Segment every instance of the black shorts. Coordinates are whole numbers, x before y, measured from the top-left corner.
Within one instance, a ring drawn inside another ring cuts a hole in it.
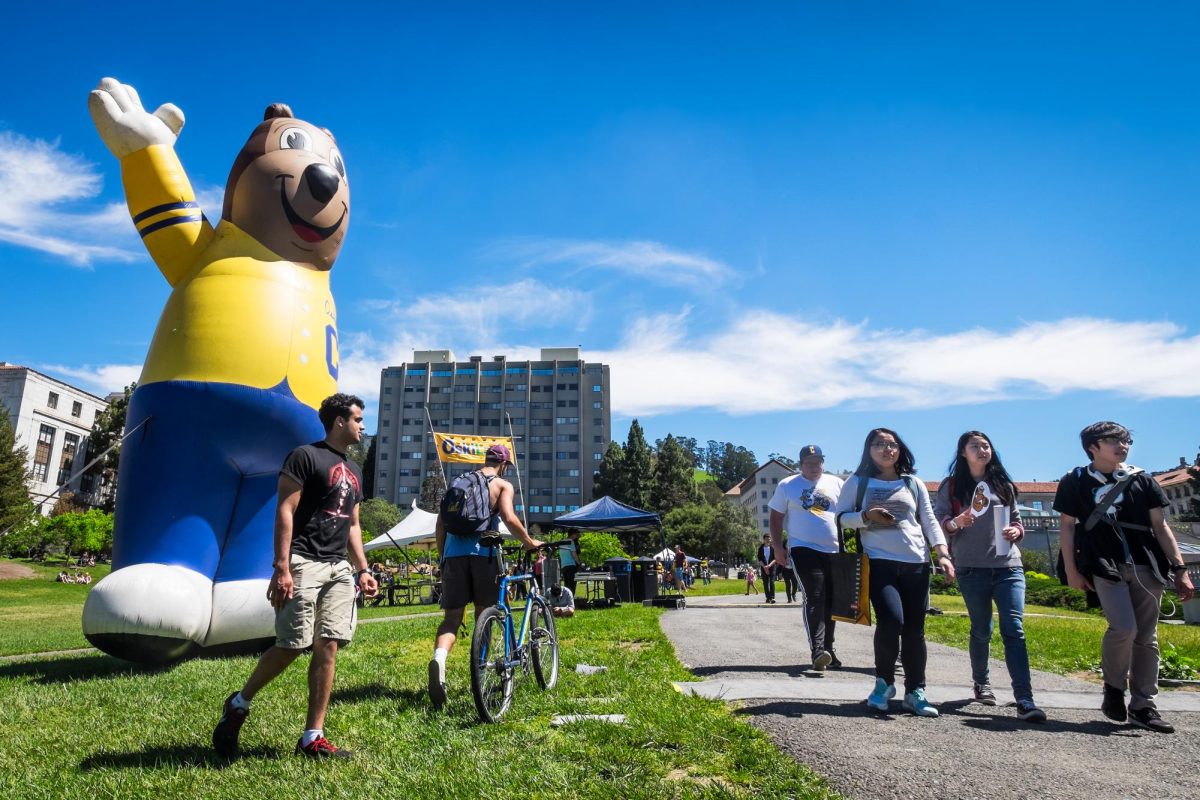
[[[441,604],[442,609],[458,609],[471,604],[487,606],[496,604],[499,598],[499,582],[502,566],[502,559],[498,557],[474,556],[447,557],[442,564],[442,578],[443,590]]]

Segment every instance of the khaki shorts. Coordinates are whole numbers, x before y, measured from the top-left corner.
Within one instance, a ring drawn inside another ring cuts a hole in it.
[[[276,613],[276,645],[285,649],[304,649],[313,644],[314,636],[346,642],[350,641],[352,631],[355,593],[352,567],[348,561],[330,562],[312,561],[293,554],[290,559],[290,570],[294,584],[293,596]]]

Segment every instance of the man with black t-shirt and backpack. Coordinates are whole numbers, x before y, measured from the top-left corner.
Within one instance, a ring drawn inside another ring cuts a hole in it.
[[[243,688],[226,699],[222,716],[211,737],[215,750],[225,758],[237,753],[239,730],[249,714],[253,697],[311,646],[312,652],[308,676],[309,694],[306,726],[294,752],[312,759],[349,758],[350,752],[333,746],[322,733],[333,682],[337,649],[352,638],[356,575],[366,596],[374,596],[378,588],[363,551],[358,508],[363,499],[361,470],[345,455],[348,447],[361,441],[363,430],[363,400],[350,395],[336,394],[324,399],[318,413],[327,435],[324,440],[296,448],[287,457],[280,471],[274,535],[274,571],[266,595],[276,611],[276,644],[264,653]]]
[[[1103,714],[1114,721],[1131,723],[1154,732],[1173,733],[1175,728],[1160,718],[1155,705],[1159,664],[1157,628],[1161,597],[1165,587],[1172,584],[1183,602],[1194,594],[1176,539],[1164,520],[1163,509],[1169,504],[1159,484],[1143,470],[1123,463],[1133,443],[1128,429],[1114,422],[1098,422],[1080,432],[1081,445],[1092,462],[1067,474],[1059,482],[1053,508],[1062,515],[1060,544],[1068,584],[1077,589],[1096,592],[1109,626],[1102,640],[1101,661],[1104,683]],[[1128,709],[1124,703],[1127,684],[1131,694]]]
[[[443,499],[435,530],[437,545],[441,558],[443,620],[437,631],[434,656],[428,664],[428,689],[434,709],[440,709],[447,700],[445,677],[446,658],[454,645],[468,604],[473,604],[477,617],[486,608],[497,603],[503,565],[499,545],[499,524],[501,520],[528,549],[538,548],[543,542],[530,538],[514,510],[514,488],[503,477],[513,460],[508,447],[497,443],[487,449],[483,468],[460,476],[453,481]]]

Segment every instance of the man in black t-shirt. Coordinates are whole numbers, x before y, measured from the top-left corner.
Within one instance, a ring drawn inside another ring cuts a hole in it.
[[[309,693],[306,727],[294,751],[309,758],[350,758],[349,751],[335,747],[323,735],[323,726],[333,682],[337,649],[352,638],[355,576],[367,597],[375,596],[378,586],[364,555],[359,524],[359,505],[363,499],[361,470],[345,455],[348,447],[361,441],[363,429],[363,400],[350,395],[336,394],[324,400],[318,413],[327,433],[324,440],[296,448],[287,457],[280,471],[274,538],[275,562],[266,596],[276,610],[276,644],[264,653],[244,687],[226,698],[222,716],[212,736],[214,748],[225,758],[237,753],[239,731],[249,712],[252,698],[311,645],[313,653],[309,668]]]
[[[1102,712],[1113,721],[1128,721],[1154,732],[1172,733],[1175,729],[1160,718],[1155,705],[1159,659],[1157,624],[1163,587],[1173,584],[1181,600],[1188,600],[1194,592],[1175,537],[1165,522],[1162,509],[1169,504],[1159,484],[1146,472],[1123,464],[1133,442],[1128,430],[1114,421],[1091,424],[1080,433],[1081,443],[1092,462],[1065,475],[1058,486],[1053,508],[1062,514],[1060,544],[1068,584],[1077,589],[1096,592],[1109,625],[1102,642],[1102,668],[1105,685]],[[1125,705],[1126,684],[1131,692],[1128,710]]]

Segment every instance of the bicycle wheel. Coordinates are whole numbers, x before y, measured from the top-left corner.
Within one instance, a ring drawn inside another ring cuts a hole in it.
[[[513,672],[505,664],[505,641],[506,633],[505,618],[499,608],[489,607],[477,619],[474,629],[471,647],[471,687],[476,708],[481,720],[485,722],[495,722],[505,713],[511,703],[513,691]]]
[[[540,597],[535,600],[530,623],[529,639],[534,673],[538,683],[543,689],[553,688],[557,682],[559,667],[559,653],[555,621],[550,609]]]

